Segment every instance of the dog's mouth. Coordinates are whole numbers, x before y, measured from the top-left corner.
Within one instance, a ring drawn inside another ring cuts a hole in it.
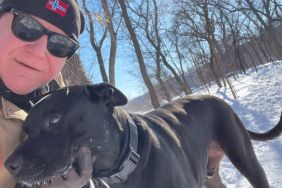
[[[74,148],[72,157],[68,160],[65,163],[64,167],[56,172],[53,176],[37,181],[23,181],[22,183],[28,186],[37,186],[41,188],[47,188],[57,186],[64,185],[64,181],[67,182],[67,181],[72,182],[84,181],[89,180],[92,176],[93,165],[96,159],[89,147],[85,146],[82,146]]]

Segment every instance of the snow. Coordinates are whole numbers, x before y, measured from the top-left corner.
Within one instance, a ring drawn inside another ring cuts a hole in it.
[[[239,75],[240,78],[237,81],[232,79],[232,83],[236,91],[238,98],[234,99],[229,89],[222,88],[220,89],[215,85],[211,85],[210,90],[211,94],[223,99],[230,104],[233,109],[239,116],[247,129],[257,132],[263,132],[270,129],[278,122],[282,108],[282,61],[278,61],[277,62],[265,64],[259,67],[257,72],[253,69],[248,70],[246,74]],[[278,138],[270,141],[262,142],[253,141],[254,150],[260,163],[264,169],[270,184],[272,188],[282,188],[282,180],[281,176],[282,172],[282,135]],[[221,176],[224,183],[228,188],[245,188],[252,187],[246,179],[239,173],[228,159],[224,158],[225,159],[221,162],[220,171]],[[198,91],[195,93],[208,93],[205,91]]]

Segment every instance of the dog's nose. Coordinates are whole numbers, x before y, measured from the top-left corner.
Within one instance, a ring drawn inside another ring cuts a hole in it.
[[[16,174],[21,168],[23,161],[23,157],[21,156],[10,156],[5,162],[5,164],[4,164],[7,169],[8,169],[11,174]]]

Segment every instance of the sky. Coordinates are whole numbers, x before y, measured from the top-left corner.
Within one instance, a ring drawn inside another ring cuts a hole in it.
[[[279,120],[280,114],[282,110],[282,78],[281,74],[282,70],[282,61],[279,62],[271,63],[261,66],[257,73],[253,69],[249,69],[246,75],[241,75],[238,81],[231,80],[239,97],[235,100],[232,96],[231,92],[227,89],[223,88],[218,90],[219,89],[215,84],[210,87],[211,94],[223,99],[230,104],[233,109],[239,116],[245,126],[249,129],[256,132],[264,132],[272,128]],[[281,176],[282,172],[282,135],[278,139],[264,142],[259,142],[253,141],[254,150],[260,163],[264,169],[267,177],[272,188],[282,188],[282,180]],[[227,188],[247,188],[251,187],[247,180],[238,172],[227,158],[224,158],[220,166],[220,174],[224,182],[227,186]],[[196,94],[203,93],[207,94],[207,91],[200,90],[196,92]]]
[[[135,54],[132,54],[132,56],[126,57],[124,51],[130,51],[130,45],[122,45],[117,49],[116,66],[116,87],[122,91],[129,99],[131,99],[140,95],[141,95],[147,91],[142,81],[139,81],[142,79],[140,73],[139,69],[137,65],[138,63],[135,57]],[[81,48],[79,50],[80,57],[82,61],[84,67],[87,73],[90,69],[93,76],[92,82],[97,83],[102,82],[102,80],[100,72],[96,55],[92,49],[87,38],[87,32],[85,32],[80,36],[79,40],[81,44]],[[105,59],[106,67],[106,71],[108,71],[108,59]]]

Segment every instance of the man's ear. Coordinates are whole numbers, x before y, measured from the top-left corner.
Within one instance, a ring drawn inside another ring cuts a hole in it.
[[[94,101],[98,100],[102,100],[106,103],[105,104],[112,107],[117,106],[121,106],[125,105],[128,101],[126,96],[119,90],[110,84],[108,83],[100,83],[102,84],[91,85],[87,85],[85,90],[86,94],[90,96]]]

